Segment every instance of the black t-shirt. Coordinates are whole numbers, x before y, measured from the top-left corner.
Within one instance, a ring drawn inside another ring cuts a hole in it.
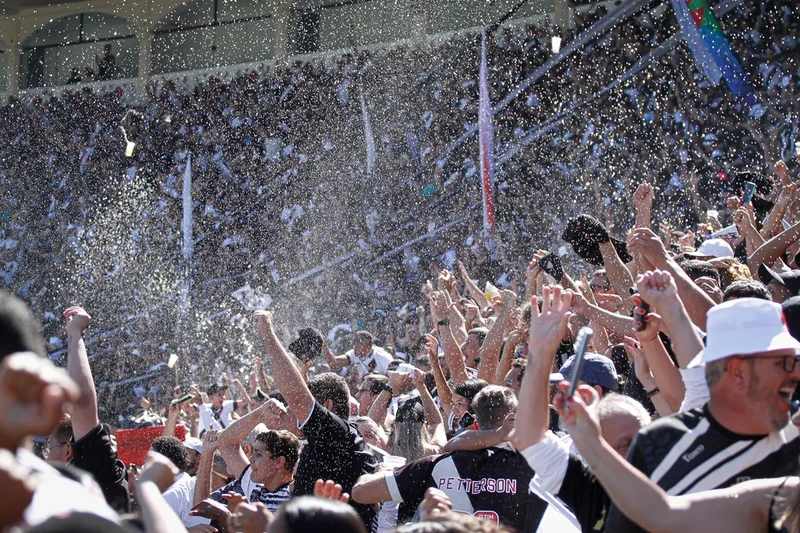
[[[571,452],[569,458],[567,470],[560,489],[556,495],[572,510],[580,524],[583,533],[603,531],[604,521],[610,504],[610,500],[606,492],[581,457]]]
[[[311,415],[302,428],[307,441],[300,456],[295,478],[293,496],[313,495],[314,485],[318,479],[334,481],[342,486],[344,492],[351,493],[355,483],[361,475],[375,472],[378,463],[373,453],[354,425],[349,424],[336,415],[315,402]],[[369,531],[375,515],[375,508],[370,505],[356,503],[351,500],[351,504],[359,514]]]
[[[628,455],[628,461],[671,495],[680,495],[727,487],[747,480],[780,477],[796,473],[800,448],[800,430],[790,423],[781,431],[762,436],[745,436],[736,434],[721,426],[710,414],[706,406],[694,409],[661,419],[640,430]],[[612,504],[608,514],[605,531],[616,533],[645,532],[629,520]]]
[[[130,501],[128,489],[126,466],[119,459],[112,446],[110,435],[106,426],[99,424],[78,441],[72,443],[73,453],[72,465],[91,474],[100,486],[109,505],[119,513],[125,513],[130,511]]]
[[[395,469],[393,473],[387,473],[387,484],[394,501],[402,502],[398,523],[408,520],[422,501],[428,488],[437,488],[446,493],[453,505],[453,511],[479,516],[521,531],[535,532],[548,507],[547,503],[527,490],[534,473],[525,459],[508,444],[498,446],[476,451],[458,451],[441,455],[427,456]]]

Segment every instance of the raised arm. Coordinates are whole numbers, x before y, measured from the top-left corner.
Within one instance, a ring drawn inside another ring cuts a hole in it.
[[[67,363],[67,371],[70,377],[78,384],[80,391],[80,398],[69,408],[69,413],[72,419],[73,433],[75,441],[79,440],[99,424],[97,409],[97,396],[85,346],[83,335],[91,320],[90,316],[82,307],[70,307],[63,312],[67,322],[66,330],[68,342]]]
[[[760,264],[765,264],[771,267],[775,262],[779,260],[785,251],[796,241],[800,238],[800,222],[790,227],[786,230],[773,237],[757,248],[753,254],[748,259],[748,266],[754,274],[757,273]]]
[[[430,364],[433,372],[440,404],[445,416],[448,420],[453,409],[453,392],[446,380],[439,361],[438,348],[438,342],[435,337],[427,334],[426,338]]]
[[[193,505],[196,505],[206,498],[213,492],[212,479],[212,472],[214,460],[214,455],[218,447],[217,439],[218,435],[217,430],[208,429],[203,437],[202,450],[200,456],[200,462],[198,468],[193,499]]]
[[[641,332],[633,332],[640,344],[640,349],[635,348],[628,353],[642,358],[642,365],[636,358],[636,367],[637,377],[641,367],[645,379],[650,372],[654,382],[646,383],[639,378],[648,393],[652,393],[656,388],[660,391],[652,396],[653,402],[664,400],[670,409],[659,408],[658,412],[663,416],[679,411],[685,395],[685,386],[679,370],[672,361],[659,335],[661,321],[658,315],[651,313],[645,317],[645,327]],[[638,306],[641,302],[641,297],[637,295],[633,297]],[[636,312],[641,313],[642,309],[637,307]],[[626,342],[633,339],[626,337]],[[628,351],[629,346],[625,345]]]
[[[431,439],[430,443],[441,448],[446,444],[447,440],[446,434],[444,428],[444,422],[440,410],[436,405],[425,383],[425,373],[417,369],[412,377],[413,382],[420,395],[428,426],[433,429],[431,433]]]
[[[242,407],[242,408],[250,406],[252,402],[250,397],[247,391],[243,385],[238,378],[234,378],[231,383],[235,386],[239,393],[240,399],[238,402],[238,407]]]
[[[463,263],[459,260],[458,266],[467,291],[472,299],[477,303],[480,308],[490,304],[486,298],[483,292],[472,280]]]
[[[679,296],[674,279],[669,272],[656,270],[642,274],[637,281],[637,287],[641,298],[657,309],[671,340],[673,350],[681,368],[686,368],[691,361],[703,348],[703,344]]]
[[[511,318],[516,302],[517,296],[513,291],[507,290],[501,291],[502,301],[502,309],[497,319],[489,330],[479,352],[478,377],[490,383],[495,383],[496,372],[498,365],[506,329]]]
[[[627,316],[610,312],[596,305],[590,304],[582,294],[578,293],[573,293],[572,302],[574,310],[578,315],[586,317],[591,321],[601,325],[610,330],[618,334],[623,335],[629,334],[633,324],[633,319]]]
[[[341,355],[337,356],[333,354],[328,345],[327,341],[324,341],[323,344],[322,353],[324,357],[328,363],[332,368],[341,368],[349,365],[350,362],[348,357],[345,355]]]
[[[456,385],[469,379],[463,353],[454,336],[448,321],[443,324],[441,320],[435,324],[441,341],[448,367],[450,370],[452,381]],[[436,317],[447,317],[447,306],[444,297],[441,293],[435,292],[431,296],[431,306]]]
[[[629,239],[628,248],[630,253],[640,253],[656,268],[670,273],[675,282],[678,293],[692,322],[704,331],[706,327],[706,312],[716,304],[683,270],[675,261],[668,256],[662,242],[651,230],[644,228],[636,228]]]
[[[265,311],[256,311],[253,316],[258,328],[259,333],[263,339],[272,374],[278,389],[286,400],[290,409],[299,422],[305,422],[311,414],[314,404],[314,398],[293,360],[283,347],[274,331],[272,314]]]
[[[186,529],[180,519],[164,499],[162,493],[174,482],[179,470],[165,457],[151,451],[147,458],[140,476],[136,484],[136,497],[142,512],[145,533],[185,533]]]
[[[541,312],[535,299],[531,303],[531,321],[529,333],[528,356],[527,367],[520,390],[517,411],[517,422],[512,442],[517,450],[522,450],[543,440],[548,430],[550,419],[549,376],[555,356],[561,341],[567,333],[573,294],[569,292],[563,294],[560,286],[553,289],[545,286]]]
[[[624,514],[647,531],[654,533],[723,533],[761,531],[766,529],[772,498],[785,478],[753,481],[722,490],[709,491],[683,496],[669,496],[659,487],[615,452],[601,437],[599,419],[593,409],[599,399],[595,390],[582,384],[578,393],[567,403],[560,395],[555,399],[556,406],[583,458],[606,490],[609,496]],[[568,383],[563,381],[560,389],[566,390]]]

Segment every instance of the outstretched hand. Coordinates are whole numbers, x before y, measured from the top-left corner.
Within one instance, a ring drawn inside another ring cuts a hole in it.
[[[348,503],[350,501],[350,497],[348,493],[343,493],[341,485],[331,480],[323,481],[322,479],[318,479],[315,483],[314,490],[314,496],[319,498],[328,499],[344,503]]]
[[[574,395],[566,399],[565,395],[569,388],[570,382],[563,381],[558,384],[559,392],[554,398],[553,403],[570,435],[578,446],[596,441],[601,437],[599,418],[594,408],[599,400],[599,395],[593,387],[586,385],[579,385]]]
[[[571,313],[573,295],[571,291],[563,292],[561,287],[557,286],[555,288],[545,287],[543,291],[542,305],[540,311],[536,298],[531,300],[531,317],[529,333],[529,354],[539,353],[552,355],[556,353],[561,341],[565,337],[568,330],[568,324]]]

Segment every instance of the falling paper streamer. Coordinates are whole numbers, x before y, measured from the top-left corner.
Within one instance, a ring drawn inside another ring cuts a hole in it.
[[[481,59],[479,71],[479,110],[478,114],[479,146],[484,222],[484,229],[487,233],[495,230],[494,182],[494,145],[493,114],[488,89],[488,72],[486,48],[486,36],[484,30],[481,37]]]
[[[376,157],[376,153],[374,137],[372,129],[371,122],[363,91],[361,88],[360,95],[360,101],[364,126],[364,131],[366,150],[367,175],[372,175],[375,169]]]
[[[169,359],[167,364],[168,368],[173,369],[178,359],[178,355],[174,353],[170,354]]]

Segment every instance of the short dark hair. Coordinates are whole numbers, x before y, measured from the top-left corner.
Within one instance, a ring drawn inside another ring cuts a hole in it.
[[[720,282],[719,272],[717,270],[710,262],[691,259],[690,260],[686,260],[680,263],[680,266],[693,281],[701,277],[708,277]]]
[[[300,449],[300,441],[296,436],[285,430],[269,430],[258,435],[255,440],[265,445],[267,450],[273,458],[282,457],[286,458],[285,467],[286,471],[293,471],[297,463]]]
[[[476,417],[478,424],[481,429],[494,429],[498,428],[502,425],[505,418],[518,403],[517,399],[513,391],[507,387],[495,385],[490,385],[483,388],[473,399],[471,405]]]
[[[342,377],[330,372],[326,372],[318,375],[309,380],[308,387],[317,402],[323,405],[326,400],[331,400],[333,404],[333,413],[343,420],[348,420],[350,411],[349,406],[350,392],[346,381]]]
[[[24,302],[12,294],[5,291],[0,290],[0,360],[11,354],[19,352],[32,352],[43,357],[46,353],[44,342],[41,333],[41,325]]]
[[[756,298],[771,301],[771,296],[769,290],[762,282],[752,279],[746,279],[733,282],[726,288],[723,294],[723,303],[731,299],[748,298]]]
[[[71,419],[64,419],[58,424],[52,433],[56,437],[58,442],[67,442],[71,440],[73,436],[73,428]]]
[[[325,531],[329,533],[367,533],[364,524],[352,506],[337,501],[307,496],[301,496],[290,500],[279,508],[275,515],[275,522],[283,522],[283,530],[292,532],[307,531]]]
[[[163,436],[155,439],[151,445],[151,449],[168,458],[180,471],[185,472],[192,466],[189,459],[188,450],[180,440],[175,437],[167,436]]]
[[[477,327],[473,328],[468,331],[468,335],[474,334],[479,336],[480,341],[482,345],[488,333],[488,329],[483,327]]]
[[[368,331],[364,330],[360,330],[355,333],[355,341],[360,342],[367,342],[374,343],[374,336]]]
[[[384,385],[388,384],[388,378],[380,374],[367,374],[364,378],[364,383],[369,382],[369,390],[371,394],[375,395],[380,394],[383,390]]]
[[[470,403],[474,400],[475,395],[488,385],[487,381],[480,379],[474,378],[463,381],[454,387],[454,393],[458,394],[466,398]]]

